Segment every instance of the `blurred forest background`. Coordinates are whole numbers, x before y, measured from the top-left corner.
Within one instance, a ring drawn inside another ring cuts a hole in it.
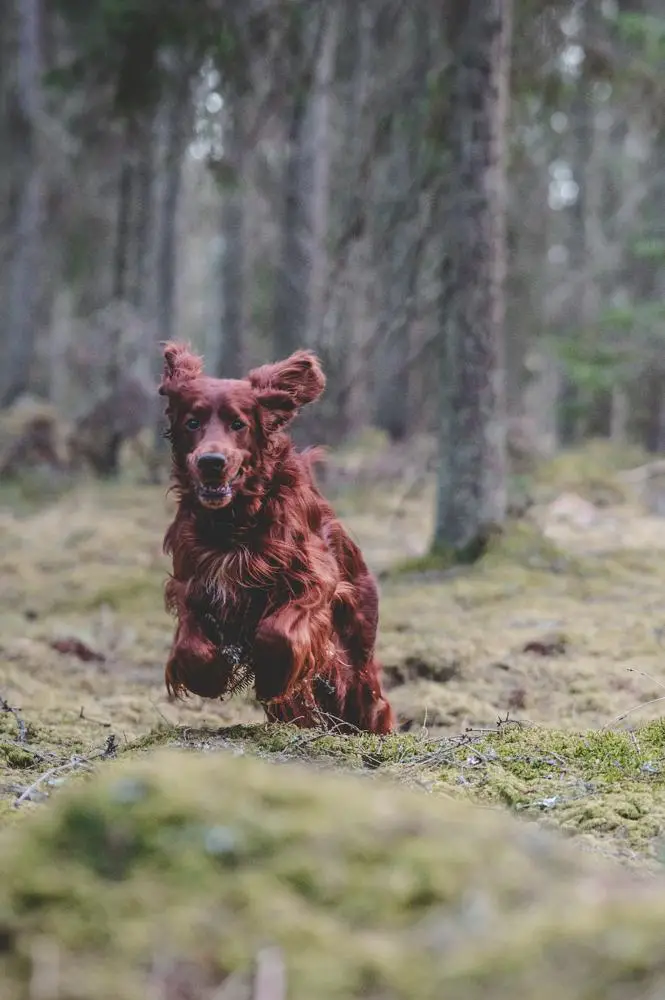
[[[216,374],[238,377],[249,367],[308,344],[322,356],[329,382],[323,401],[300,421],[299,436],[337,446],[375,429],[398,446],[417,442],[424,466],[435,466],[437,434],[448,480],[461,482],[472,463],[496,465],[494,484],[468,483],[466,498],[501,489],[507,429],[508,457],[546,455],[594,436],[665,452],[665,222],[665,14],[656,0],[486,0],[189,0],[6,0],[0,10],[0,406],[23,430],[6,445],[1,470],[7,478],[32,460],[114,476],[125,440],[141,440],[151,476],[165,466],[157,383],[160,339],[190,339]],[[476,434],[485,441],[453,470],[446,456]],[[472,541],[473,529],[447,533],[454,546]],[[489,518],[501,521],[506,502],[499,497]]]
[[[49,786],[117,750],[139,754],[161,743],[227,751],[234,739],[280,761],[290,754],[371,768],[390,759],[404,779],[432,791],[517,811],[585,837],[592,848],[663,871],[665,819],[665,668],[665,5],[651,0],[0,0],[0,825],[51,793]],[[250,690],[227,701],[169,698],[162,679],[173,633],[162,602],[169,565],[161,543],[176,501],[165,485],[170,467],[157,384],[162,365],[160,341],[189,340],[213,374],[232,376],[306,346],[320,354],[328,380],[326,394],[292,424],[296,442],[330,447],[321,485],[381,582],[378,654],[400,732],[386,751],[342,736],[329,745],[262,728],[264,714]],[[94,920],[68,892],[27,915],[58,927],[110,927],[107,913]],[[28,849],[25,871],[61,871],[60,859]],[[365,976],[357,995],[399,995]],[[197,933],[189,891],[182,926]],[[67,996],[100,996],[82,980]],[[107,995],[125,996],[112,970]],[[135,942],[121,919],[121,950]],[[108,899],[87,883],[82,899]],[[588,954],[609,953],[600,936]],[[29,968],[22,943],[17,976]],[[310,933],[309,896],[301,925]]]

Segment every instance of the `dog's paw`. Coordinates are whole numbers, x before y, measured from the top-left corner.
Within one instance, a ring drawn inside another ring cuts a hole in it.
[[[271,702],[286,694],[294,671],[294,649],[288,637],[270,621],[265,621],[259,627],[255,635],[253,657],[256,664],[256,696],[259,701]]]
[[[219,656],[217,648],[205,638],[189,637],[187,641],[178,644],[173,651],[166,666],[166,687],[177,696],[189,692],[207,698],[219,698],[228,691],[232,673],[232,664],[225,658]]]

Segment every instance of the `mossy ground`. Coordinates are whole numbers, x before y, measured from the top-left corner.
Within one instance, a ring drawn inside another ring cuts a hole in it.
[[[231,753],[197,754],[161,750],[123,765],[114,764],[84,787],[69,787],[16,836],[2,837],[3,877],[0,883],[0,975],[6,1000],[52,997],[56,1000],[142,1000],[151,996],[205,1000],[221,997],[338,1000],[505,1000],[509,997],[576,1000],[657,998],[665,991],[663,948],[665,897],[661,880],[637,879],[609,864],[582,854],[531,824],[520,823],[496,810],[481,810],[401,788],[380,779],[311,773],[313,769],[232,757]],[[264,993],[252,984],[252,967],[257,959],[269,979]]]
[[[206,749],[236,744],[268,755],[306,757],[327,766],[359,767],[424,785],[437,793],[508,807],[581,834],[591,846],[626,859],[658,866],[665,809],[661,764],[665,756],[658,725],[665,697],[665,523],[638,510],[613,473],[628,459],[597,447],[579,455],[568,455],[541,469],[528,487],[538,503],[527,519],[512,524],[479,565],[446,572],[422,559],[431,532],[432,482],[406,490],[396,482],[357,485],[332,491],[337,508],[382,579],[380,653],[403,733],[385,742],[293,733],[263,726],[263,715],[247,695],[226,702],[168,701],[162,675],[173,626],[163,609],[162,591],[168,565],[160,546],[172,507],[164,486],[147,487],[128,480],[113,485],[82,484],[43,504],[31,492],[29,508],[22,508],[15,487],[0,499],[0,695],[19,710],[29,728],[27,742],[19,742],[15,716],[0,712],[0,808],[5,821],[15,821],[35,806],[12,807],[17,795],[48,769],[67,766],[53,776],[56,783],[87,771],[76,759],[102,750],[112,734],[122,754],[135,755],[163,742]],[[597,502],[591,521],[549,515],[547,503],[565,489]],[[52,648],[53,641],[80,639],[99,658],[88,661]],[[508,714],[526,725],[501,727],[499,734],[466,733],[467,729],[489,729]],[[49,794],[55,786],[44,781],[39,789]]]

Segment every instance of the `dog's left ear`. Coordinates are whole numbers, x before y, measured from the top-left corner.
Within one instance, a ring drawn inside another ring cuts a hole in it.
[[[190,346],[180,343],[170,341],[162,344],[164,360],[164,365],[162,378],[158,391],[160,395],[166,395],[180,384],[196,378],[203,373],[203,362],[202,358],[192,353]]]
[[[298,408],[317,399],[325,389],[326,379],[317,356],[311,351],[299,350],[283,361],[264,365],[249,372],[248,379],[253,387],[258,391],[270,389],[287,394]]]
[[[317,399],[323,391],[327,382],[319,361],[313,351],[299,350],[283,361],[265,365],[251,371],[248,376],[248,380],[257,393],[257,401],[266,414],[266,427],[270,430],[275,430],[289,422],[301,407]]]

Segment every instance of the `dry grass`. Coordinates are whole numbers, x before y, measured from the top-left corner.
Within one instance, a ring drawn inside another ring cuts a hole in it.
[[[500,803],[547,816],[569,829],[585,830],[610,853],[658,859],[660,848],[661,789],[659,735],[624,737],[644,741],[620,782],[580,794],[589,775],[577,750],[586,733],[607,726],[643,725],[663,715],[665,597],[664,522],[641,513],[615,475],[622,462],[598,448],[587,456],[563,456],[530,485],[539,502],[529,520],[515,525],[479,567],[447,574],[422,558],[431,531],[432,483],[353,485],[337,490],[336,506],[383,580],[380,650],[401,724],[415,739],[408,750],[385,749],[381,763],[406,780],[420,781],[447,794]],[[23,513],[16,492],[5,494],[0,517],[0,693],[29,726],[29,739],[22,744],[14,715],[0,713],[0,780],[5,816],[17,818],[12,801],[44,771],[64,766],[64,775],[87,767],[78,760],[103,751],[110,734],[122,748],[162,741],[211,747],[233,740],[283,755],[284,747],[264,742],[264,727],[219,735],[220,727],[259,724],[264,717],[248,696],[221,703],[192,698],[181,704],[167,700],[162,672],[173,626],[162,606],[162,586],[168,567],[160,543],[171,510],[163,488],[123,483],[105,486],[84,484],[40,508],[36,497]],[[536,726],[520,735],[525,747],[468,766],[465,756],[431,757],[430,742],[459,736],[469,727],[490,727],[507,714]],[[316,735],[296,752],[337,764],[370,766],[377,748],[342,740],[331,755]],[[525,771],[511,757],[544,755],[553,730],[567,767]],[[602,503],[590,509],[570,504],[554,512],[544,504],[564,488]],[[86,661],[52,646],[58,641],[65,650],[77,641],[97,657]],[[633,793],[648,797],[654,808],[648,822],[641,807],[627,805]],[[557,785],[555,805],[542,806],[553,780]],[[399,767],[426,754],[430,763]],[[618,717],[639,706],[625,721]],[[639,769],[654,762],[655,771]]]

